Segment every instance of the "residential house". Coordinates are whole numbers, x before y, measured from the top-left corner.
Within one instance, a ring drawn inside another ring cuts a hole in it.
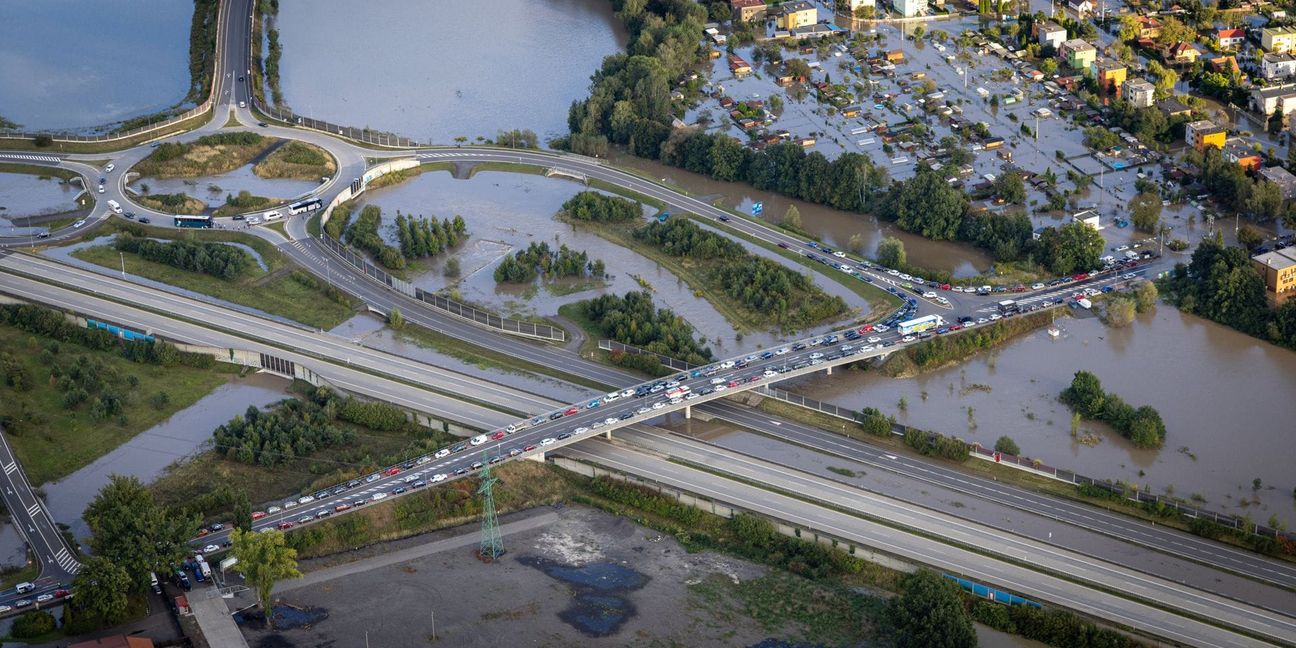
[[[815,24],[817,20],[817,11],[814,5],[804,0],[796,0],[782,5],[783,14],[778,25],[783,29],[790,31],[795,28]]]
[[[1284,117],[1296,109],[1296,84],[1292,83],[1278,85],[1252,89],[1250,101],[1253,110],[1265,116],[1272,116],[1276,110]]]
[[[895,64],[901,64],[905,62],[905,58],[903,50],[899,49],[895,49],[886,52],[885,57],[887,62]]]
[[[1172,45],[1165,50],[1165,57],[1168,62],[1174,64],[1191,64],[1197,61],[1201,54],[1195,47],[1188,43],[1182,41]]]
[[[767,12],[767,6],[764,0],[729,0],[733,14],[733,19],[737,22],[751,22],[764,20]]]
[[[1249,173],[1260,171],[1263,161],[1262,155],[1244,141],[1234,138],[1226,141],[1222,151],[1225,158],[1231,162],[1237,164],[1245,171]]]
[[[1296,49],[1296,28],[1284,27],[1277,27],[1273,28],[1265,28],[1261,30],[1261,45],[1267,52],[1282,53]]]
[[[907,18],[917,16],[928,14],[928,4],[927,0],[892,0],[892,5],[896,12]]]
[[[1296,176],[1281,166],[1264,167],[1259,171],[1259,175],[1266,180],[1273,183],[1279,187],[1282,196],[1284,200],[1289,200],[1296,199]]]
[[[1073,222],[1081,223],[1090,227],[1095,230],[1101,230],[1105,228],[1100,224],[1100,215],[1094,210],[1084,210],[1073,215]]]
[[[1289,53],[1276,53],[1270,52],[1264,54],[1261,60],[1260,67],[1261,75],[1268,80],[1282,79],[1296,74],[1296,57]]]
[[[1296,293],[1296,247],[1287,247],[1263,254],[1252,258],[1253,266],[1263,278],[1266,286],[1266,296],[1275,304],[1286,300]]]
[[[1096,80],[1099,87],[1099,92],[1106,98],[1120,99],[1122,86],[1127,78],[1127,69],[1124,64],[1112,59],[1095,60],[1091,67],[1091,74]]]
[[[1137,108],[1147,108],[1152,106],[1154,102],[1155,89],[1155,85],[1144,79],[1136,78],[1126,80],[1123,86],[1123,96],[1131,105]]]
[[[849,14],[853,16],[858,9],[867,7],[870,8],[876,8],[876,4],[875,0],[847,0],[844,2],[838,2],[837,6],[841,6],[844,4]]]
[[[1076,70],[1089,71],[1097,56],[1097,51],[1093,45],[1082,39],[1072,39],[1063,42],[1058,51],[1059,58],[1065,61],[1068,66]]]
[[[1094,4],[1089,0],[1067,0],[1066,9],[1076,17],[1076,19],[1081,20],[1090,17],[1094,11]]]
[[[736,76],[741,76],[752,73],[753,70],[751,64],[735,54],[730,54],[728,57],[729,66],[732,73]]]
[[[1227,134],[1227,130],[1207,120],[1198,120],[1185,124],[1185,140],[1188,145],[1198,151],[1203,151],[1208,145],[1223,149]]]
[[[1142,38],[1150,38],[1155,39],[1161,34],[1161,23],[1153,16],[1138,15],[1137,17],[1139,24],[1139,29],[1137,37]]]
[[[1191,108],[1176,98],[1172,97],[1155,102],[1157,107],[1168,119],[1172,119],[1181,117],[1185,118],[1191,116]]]
[[[115,635],[97,639],[89,640],[71,644],[68,648],[153,648],[154,644],[151,638],[138,636]]]
[[[819,23],[795,28],[791,30],[791,37],[795,39],[816,39],[833,34],[836,30],[832,26]]]
[[[1240,28],[1222,28],[1214,30],[1213,39],[1218,49],[1223,50],[1230,50],[1235,49],[1241,46],[1245,40],[1245,30]]]
[[[1232,55],[1223,55],[1214,57],[1205,60],[1207,71],[1216,72],[1231,76],[1242,74],[1236,60],[1236,57]]]
[[[1034,27],[1036,34],[1036,40],[1042,46],[1048,45],[1057,50],[1067,38],[1067,33],[1064,27],[1053,21],[1034,22]]]

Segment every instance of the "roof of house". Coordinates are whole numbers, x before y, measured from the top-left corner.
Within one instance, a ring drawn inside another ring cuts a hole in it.
[[[1276,270],[1281,270],[1296,266],[1296,246],[1277,250],[1253,257],[1254,260]]]
[[[1262,33],[1272,36],[1292,35],[1296,33],[1296,28],[1286,27],[1267,27],[1262,29]]]
[[[1277,184],[1282,188],[1285,195],[1289,195],[1296,192],[1296,176],[1281,166],[1275,166],[1262,168],[1259,172],[1261,176],[1268,180]]]
[[[1241,72],[1235,57],[1231,55],[1219,56],[1211,58],[1206,61],[1208,67],[1215,72]]]
[[[815,9],[813,4],[805,0],[794,0],[796,1],[784,3],[782,7],[785,13],[796,12]]]
[[[1155,89],[1155,85],[1145,79],[1137,77],[1127,79],[1123,86],[1128,90],[1130,89],[1144,91]]]
[[[1175,58],[1179,58],[1190,52],[1199,55],[1201,54],[1196,49],[1186,42],[1180,41],[1169,47],[1167,51],[1168,56]]]
[[[1070,51],[1094,51],[1095,47],[1087,41],[1080,39],[1069,39],[1062,43],[1061,48]]]
[[[1186,128],[1198,132],[1207,132],[1209,133],[1226,131],[1227,130],[1208,120],[1197,120],[1186,124]]]
[[[1061,25],[1052,21],[1044,21],[1039,27],[1040,33],[1055,33],[1060,31],[1065,32],[1065,28]]]
[[[762,6],[766,5],[765,4],[764,0],[730,0],[731,7],[735,9]]]
[[[1267,52],[1262,57],[1265,62],[1270,63],[1279,63],[1296,60],[1296,57],[1288,53],[1281,53]]]
[[[1255,157],[1259,157],[1260,153],[1244,141],[1234,138],[1226,141],[1223,150],[1227,154],[1232,158],[1238,160]]]
[[[1140,24],[1144,28],[1158,28],[1162,25],[1155,17],[1140,15],[1137,18]]]
[[[72,644],[67,648],[153,648],[154,645],[151,639],[145,637],[118,635],[93,640],[89,640]]]
[[[1262,99],[1287,96],[1296,94],[1296,84],[1287,83],[1289,84],[1283,84],[1261,88],[1257,88],[1252,90],[1253,95],[1257,95]]]
[[[1096,59],[1093,65],[1094,65],[1097,70],[1104,72],[1112,72],[1126,69],[1126,65],[1118,61],[1110,59]]]
[[[1240,28],[1221,28],[1216,30],[1216,36],[1219,39],[1234,38],[1245,38],[1245,30]]]

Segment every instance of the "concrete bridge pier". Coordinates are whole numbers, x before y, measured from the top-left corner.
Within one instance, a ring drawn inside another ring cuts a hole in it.
[[[683,411],[685,419],[691,419],[691,405],[686,405]]]
[[[825,369],[827,375],[832,375],[833,369],[832,365]]]
[[[612,431],[613,430],[609,429],[605,431],[605,439],[609,441],[612,439]]]

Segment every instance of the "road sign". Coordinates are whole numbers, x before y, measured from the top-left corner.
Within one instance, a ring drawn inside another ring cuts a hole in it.
[[[753,215],[761,215],[763,212],[763,202],[754,202],[751,207],[751,211]]]

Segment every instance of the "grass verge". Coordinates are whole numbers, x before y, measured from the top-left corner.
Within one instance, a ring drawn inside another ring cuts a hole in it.
[[[9,173],[34,175],[41,179],[52,178],[59,178],[65,181],[69,181],[73,178],[80,177],[79,174],[67,169],[31,164],[0,163],[0,173]]]
[[[56,153],[98,153],[123,151],[147,142],[180,134],[204,125],[212,118],[209,112],[158,130],[108,142],[65,142],[55,141],[48,146],[37,146],[32,138],[0,138],[0,149]]]
[[[417,167],[390,172],[376,178],[366,186],[367,191],[397,185],[424,173],[442,171],[453,172],[455,163],[442,161],[421,164]]]
[[[326,150],[313,144],[297,141],[289,141],[272,152],[253,167],[253,173],[259,178],[280,178],[317,181],[323,177],[332,176],[337,170],[337,163]]]
[[[202,215],[207,209],[207,203],[197,198],[181,193],[172,194],[143,194],[134,196],[134,199],[143,205],[154,210],[166,213],[194,215]]]
[[[30,377],[30,389],[20,391],[9,385],[0,385],[0,395],[10,416],[21,417],[21,424],[6,430],[13,448],[33,484],[40,484],[66,476],[197,401],[231,378],[225,369],[209,370],[133,363],[114,351],[95,351],[70,343],[56,343],[9,326],[0,326],[0,345]],[[64,394],[51,376],[58,365],[68,364],[81,355],[99,364],[101,377],[116,376],[111,386],[122,398],[122,416],[103,420],[93,418],[89,402],[72,407],[64,405]],[[161,404],[152,397],[164,391],[168,398]]]
[[[399,332],[400,336],[411,342],[484,369],[499,369],[511,372],[540,375],[555,378],[601,391],[610,387],[587,378],[521,359],[504,351],[479,346],[417,326],[408,326]]]
[[[172,178],[212,176],[231,171],[245,165],[279,140],[248,133],[219,133],[199,138],[196,142],[181,144],[165,144],[155,149],[131,169],[143,177]]]

